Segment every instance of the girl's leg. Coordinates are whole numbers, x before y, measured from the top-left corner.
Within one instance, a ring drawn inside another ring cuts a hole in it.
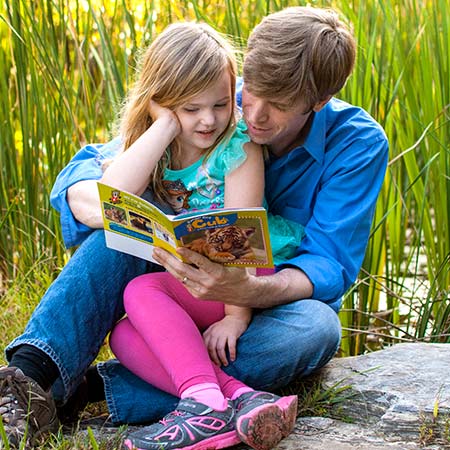
[[[151,277],[140,277],[128,286],[125,295],[125,305],[129,318],[128,328],[134,334],[142,336],[141,346],[152,348],[145,357],[139,349],[140,356],[150,360],[149,352],[153,351],[163,368],[167,371],[175,389],[182,398],[193,397],[198,403],[189,400],[181,401],[175,412],[168,415],[160,426],[132,434],[126,444],[131,447],[139,446],[146,442],[164,440],[171,441],[173,422],[179,421],[179,430],[185,429],[185,424],[199,423],[207,417],[208,421],[220,424],[218,430],[211,430],[212,434],[206,438],[200,432],[195,436],[196,442],[221,443],[236,443],[233,423],[235,422],[240,438],[259,450],[266,450],[274,445],[291,431],[295,422],[296,402],[295,396],[281,398],[269,393],[255,392],[211,363],[198,328],[203,329],[223,317],[223,306],[213,302],[210,310],[204,307],[206,302],[193,298],[186,290],[183,285],[168,274],[159,274]],[[174,320],[178,329],[171,336],[176,346],[174,352],[167,344],[167,338],[158,341],[157,336],[166,336],[160,325],[166,326]],[[187,361],[183,361],[182,357],[188,355],[190,360],[199,360],[201,370],[195,369],[192,373],[176,364],[179,354],[184,368]],[[224,398],[221,392],[235,400],[233,407],[225,402],[221,407],[213,397],[214,392]],[[208,401],[215,412],[204,408]],[[239,410],[235,420],[233,409]],[[166,356],[159,350],[166,349]],[[182,415],[184,419],[176,419]],[[130,342],[130,336],[125,341]]]
[[[110,347],[119,361],[133,373],[145,381],[157,388],[175,396],[179,396],[178,392],[169,375],[157,358],[127,318],[125,318],[118,322],[111,333],[109,340]]]
[[[116,326],[110,336],[110,345],[114,353],[122,364],[140,378],[158,388],[175,396],[179,396],[179,393],[166,370],[162,366],[158,359],[142,338],[137,332],[127,318],[123,318]],[[222,369],[214,364],[212,364],[217,380],[219,387],[225,398],[233,400],[247,392],[251,392],[254,390],[232,376],[226,374]],[[189,387],[185,392],[189,391]]]
[[[217,378],[199,330],[203,329],[223,317],[223,305],[216,302],[204,302],[192,297],[182,285],[167,272],[156,277],[148,277],[142,276],[132,281],[127,287],[124,297],[124,302],[129,321],[124,321],[113,331],[111,341],[113,350],[124,365],[150,383],[182,398],[191,397],[218,410],[226,409],[226,403],[219,387]],[[145,360],[145,364],[138,364],[129,353],[130,339],[135,348],[139,348],[140,361]],[[161,380],[161,367],[167,375]],[[158,370],[153,370],[156,365],[160,366]],[[143,350],[147,346],[144,359]]]
[[[199,327],[205,328],[211,323],[223,317],[223,305],[213,304],[212,313],[204,306],[204,302],[191,298],[186,299],[184,287],[170,276],[159,277],[140,277],[127,287],[124,302],[128,317],[113,330],[111,341],[112,348],[122,363],[154,385],[176,394],[182,398],[174,412],[170,413],[159,422],[129,435],[123,444],[129,448],[150,449],[162,445],[168,449],[177,448],[204,449],[206,445],[215,448],[222,448],[234,445],[240,442],[234,424],[234,405],[225,399],[219,387],[215,371],[203,342]],[[134,355],[127,350],[130,345],[134,347]],[[198,325],[190,316],[190,312],[196,318]],[[183,307],[188,308],[189,303],[191,307],[188,313]],[[146,364],[140,365],[139,360]]]

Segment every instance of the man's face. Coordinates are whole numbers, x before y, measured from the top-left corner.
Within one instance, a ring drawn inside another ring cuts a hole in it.
[[[295,107],[289,107],[287,103],[277,102],[256,96],[252,94],[244,87],[242,93],[242,107],[244,118],[248,127],[248,134],[255,143],[269,145],[273,153],[280,154],[290,150],[296,146],[297,140],[301,131],[311,114],[312,110],[307,111],[305,105],[300,102]]]

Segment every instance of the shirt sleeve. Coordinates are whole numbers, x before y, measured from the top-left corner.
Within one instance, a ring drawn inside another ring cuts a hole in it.
[[[208,167],[216,170],[224,176],[226,176],[243,164],[247,157],[247,155],[244,149],[244,144],[250,141],[250,139],[246,132],[247,128],[245,123],[242,119],[238,121],[235,131],[232,136],[218,147],[207,161]]]
[[[371,142],[355,141],[328,166],[317,194],[312,216],[305,226],[305,234],[296,256],[285,262],[277,268],[296,267],[300,269],[308,276],[314,287],[313,298],[326,302],[336,310],[340,307],[341,297],[355,280],[362,264],[369,236],[377,198],[382,185],[387,165],[388,151],[387,141],[384,135]]]
[[[87,145],[78,151],[68,164],[58,175],[52,189],[50,196],[51,205],[59,212],[63,239],[67,248],[80,244],[92,231],[92,229],[76,220],[71,211],[67,199],[67,191],[70,186],[80,181],[98,179],[103,175],[102,166],[105,161],[114,158],[121,149],[121,138],[117,138],[106,144],[91,144]]]

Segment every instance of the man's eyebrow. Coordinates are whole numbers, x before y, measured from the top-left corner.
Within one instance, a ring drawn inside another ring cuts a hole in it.
[[[290,102],[286,102],[282,100],[278,100],[274,99],[270,100],[269,98],[269,101],[270,103],[282,106],[289,107],[291,106],[291,104]]]

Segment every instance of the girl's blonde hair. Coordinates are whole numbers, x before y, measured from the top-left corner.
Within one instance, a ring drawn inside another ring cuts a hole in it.
[[[139,75],[122,110],[120,122],[120,131],[126,151],[149,127],[152,123],[149,111],[150,99],[154,100],[160,105],[172,110],[190,101],[190,99],[211,87],[226,71],[230,73],[232,113],[227,127],[213,147],[207,150],[207,154],[223,139],[231,134],[236,124],[234,113],[235,109],[236,62],[234,49],[228,41],[211,27],[205,24],[185,22],[169,25],[152,43],[143,54],[141,59]],[[158,199],[163,200],[162,178],[165,169],[169,163],[167,151],[150,178],[150,185]],[[179,145],[175,139],[170,148],[171,158],[177,158],[180,154]]]

